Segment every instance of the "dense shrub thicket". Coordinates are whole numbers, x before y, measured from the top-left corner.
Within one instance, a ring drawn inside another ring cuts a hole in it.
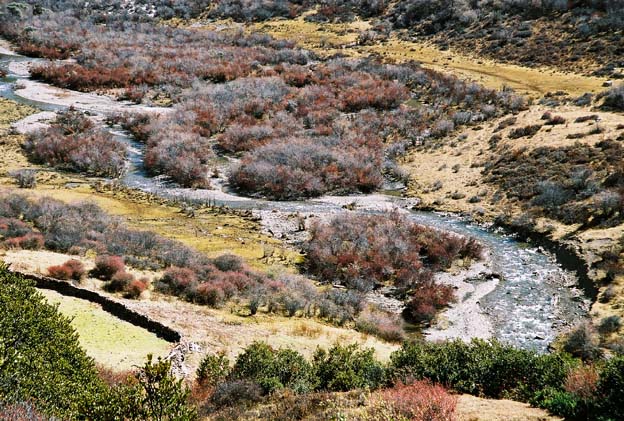
[[[204,359],[198,372],[199,387],[212,389],[208,411],[227,405],[235,407],[261,401],[263,396],[285,388],[302,395],[300,399],[306,401],[305,395],[314,391],[344,391],[363,388],[368,390],[383,389],[374,397],[371,412],[377,414],[387,412],[404,414],[413,411],[432,411],[431,416],[417,419],[441,419],[441,414],[452,412],[454,405],[453,400],[438,386],[431,387],[427,382],[442,385],[457,392],[493,398],[512,398],[543,407],[556,414],[572,419],[584,419],[590,414],[595,419],[604,420],[617,419],[618,399],[622,399],[622,356],[587,366],[567,355],[558,353],[542,355],[526,350],[520,350],[492,341],[473,340],[470,344],[459,341],[440,343],[414,342],[405,344],[391,355],[390,363],[386,365],[380,363],[374,358],[372,349],[364,350],[355,345],[336,345],[328,350],[319,349],[309,363],[295,351],[283,349],[276,350],[264,343],[254,343],[238,356],[233,365],[223,356],[209,354]],[[432,407],[432,402],[438,402],[440,406]]]
[[[125,166],[126,149],[123,144],[113,139],[112,135],[104,130],[95,128],[92,122],[80,112],[72,108],[67,111],[59,113],[49,128],[39,130],[29,134],[23,146],[26,153],[33,162],[53,166],[59,168],[99,175],[117,177],[123,173]]]
[[[242,155],[242,160],[231,169],[231,184],[242,192],[282,199],[316,196],[329,192],[371,191],[381,185],[383,173],[401,178],[391,161],[408,147],[434,137],[444,136],[460,125],[471,124],[524,107],[524,100],[508,91],[497,92],[422,68],[418,64],[386,65],[372,59],[347,60],[338,58],[318,61],[313,53],[295,48],[292,43],[254,34],[186,30],[156,25],[138,9],[133,13],[145,19],[124,20],[121,13],[100,14],[98,6],[79,10],[76,3],[67,2],[55,12],[43,11],[39,15],[28,7],[16,18],[3,22],[2,33],[29,50],[24,53],[51,57],[71,55],[77,61],[69,64],[48,63],[32,69],[33,76],[57,85],[86,91],[114,88],[124,89],[122,97],[139,102],[174,102],[175,112],[159,117],[127,117],[119,120],[146,144],[145,167],[155,174],[166,174],[182,186],[207,187],[209,174],[216,172],[211,140],[214,135],[222,151]],[[220,2],[214,10],[230,5]]]
[[[448,286],[436,284],[432,276],[433,272],[450,266],[455,260],[465,258],[480,259],[482,246],[475,240],[440,231],[417,224],[397,212],[386,215],[357,215],[345,214],[337,217],[326,223],[317,223],[311,229],[310,239],[306,246],[308,270],[321,279],[345,285],[352,289],[367,291],[385,284],[395,286],[401,294],[412,298],[407,310],[411,317],[419,321],[429,321],[438,310],[454,300],[452,289]]]
[[[74,418],[79,414],[81,404],[102,389],[93,360],[89,358],[79,344],[77,335],[70,324],[70,320],[60,315],[54,306],[48,304],[45,298],[35,290],[33,283],[9,272],[3,264],[0,268],[0,406],[16,404],[13,410],[17,413],[37,412],[25,406],[19,410],[20,403],[29,402],[42,410],[66,419]]]
[[[607,139],[592,145],[578,143],[563,147],[541,147],[531,150],[521,149],[513,153],[502,152],[486,164],[484,171],[486,181],[497,185],[511,199],[519,201],[527,210],[534,214],[542,214],[569,224],[580,223],[589,226],[612,226],[621,223],[624,209],[621,193],[624,186],[624,168],[622,164],[624,156],[624,150],[619,142]]]
[[[93,203],[66,204],[46,197],[34,200],[15,194],[0,195],[0,245],[9,248],[43,248],[83,256],[89,251],[97,253],[96,266],[90,274],[105,281],[105,288],[112,292],[122,292],[130,298],[137,298],[151,283],[145,279],[135,279],[126,269],[126,265],[139,269],[163,270],[163,277],[154,281],[154,288],[162,293],[178,296],[191,302],[219,308],[235,298],[240,308],[252,315],[259,311],[282,314],[291,317],[318,317],[334,324],[356,326],[357,319],[365,331],[396,342],[402,338],[401,321],[382,312],[376,312],[375,317],[357,318],[368,307],[361,292],[335,289],[319,290],[310,280],[300,276],[288,275],[272,276],[252,270],[238,256],[224,255],[211,259],[177,241],[166,239],[152,232],[131,230],[117,219],[110,216]],[[65,279],[80,279],[84,271],[73,262],[67,262],[62,266],[49,268],[50,274]]]

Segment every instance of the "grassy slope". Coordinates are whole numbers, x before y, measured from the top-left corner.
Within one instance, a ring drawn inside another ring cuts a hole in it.
[[[72,318],[72,325],[78,332],[81,346],[86,350],[87,354],[103,365],[118,370],[127,370],[144,363],[146,355],[150,353],[156,356],[166,357],[172,345],[146,330],[121,320],[106,312],[99,305],[77,298],[64,296],[56,292],[48,290],[40,290],[51,304],[59,304],[59,311],[66,316]]]

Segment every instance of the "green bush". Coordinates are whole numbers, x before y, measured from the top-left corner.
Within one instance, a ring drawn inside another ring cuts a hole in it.
[[[597,413],[601,415],[603,420],[614,420],[621,419],[622,413],[622,404],[624,401],[624,356],[617,356],[607,361],[601,371],[596,393],[597,399]]]
[[[104,386],[98,377],[94,362],[79,345],[78,336],[70,324],[70,320],[58,313],[57,308],[47,303],[46,299],[34,288],[34,283],[10,272],[5,266],[0,264],[0,402],[9,403],[30,402],[40,409],[63,419],[75,418],[81,412],[80,407],[91,400],[92,396],[104,390]]]
[[[578,419],[579,399],[574,394],[558,389],[550,387],[536,393],[531,403],[547,410],[552,413],[565,417],[565,419]]]
[[[390,371],[393,377],[400,380],[415,379],[429,379],[436,383],[441,383],[460,392],[496,398],[510,397],[526,401],[536,392],[550,386],[560,388],[568,372],[574,361],[566,356],[557,354],[539,355],[531,351],[516,349],[510,346],[503,345],[496,341],[474,340],[468,344],[458,340],[439,344],[422,342],[405,343],[402,348],[391,355]]]
[[[222,353],[217,354],[207,354],[202,360],[197,371],[197,381],[202,385],[214,386],[226,378],[230,372],[230,363],[228,358]]]
[[[296,392],[303,393],[315,389],[316,381],[311,364],[300,354],[294,350],[286,349],[275,350],[265,343],[261,342],[255,342],[245,349],[243,353],[239,355],[232,370],[231,375],[232,379],[244,379],[254,381],[260,385],[266,394],[282,388],[289,388]]]
[[[386,374],[384,366],[374,358],[374,349],[362,349],[356,344],[345,346],[335,345],[327,351],[319,348],[315,353],[313,359],[313,365],[319,381],[320,389],[332,391],[346,391],[361,388],[375,389],[379,387],[385,382]]]
[[[97,400],[85,410],[86,419],[99,420],[112,420],[135,421],[151,420],[172,421],[192,421],[197,419],[197,411],[195,407],[189,404],[190,390],[183,383],[183,379],[177,379],[171,372],[171,362],[159,358],[154,363],[150,354],[145,364],[128,382],[120,384],[99,395]]]

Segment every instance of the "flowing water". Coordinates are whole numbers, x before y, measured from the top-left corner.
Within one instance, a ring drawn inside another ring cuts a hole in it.
[[[329,216],[341,212],[346,212],[345,205],[357,202],[356,212],[378,212],[391,209],[400,209],[416,222],[443,230],[474,237],[482,243],[489,254],[490,270],[499,275],[500,279],[495,288],[477,303],[491,323],[494,337],[520,347],[544,351],[560,331],[587,317],[590,302],[579,287],[578,276],[572,271],[564,269],[554,256],[541,248],[521,242],[499,230],[472,224],[457,217],[430,212],[416,212],[411,210],[415,201],[388,194],[381,194],[340,197],[327,197],[311,200],[282,202],[242,197],[228,191],[226,178],[212,180],[213,190],[179,188],[162,177],[150,177],[143,168],[143,145],[130,137],[120,128],[109,129],[114,136],[128,146],[128,157],[127,170],[121,181],[125,185],[159,195],[214,203],[231,207],[251,210],[261,218],[267,230],[278,231],[297,215]],[[5,79],[0,79],[0,96],[44,110],[56,110],[64,108],[56,105],[34,102],[21,97],[14,91],[14,83],[25,77],[9,73]],[[0,55],[0,68],[7,69],[10,62],[25,60],[20,57]],[[81,109],[88,109],[88,105],[81,104]]]

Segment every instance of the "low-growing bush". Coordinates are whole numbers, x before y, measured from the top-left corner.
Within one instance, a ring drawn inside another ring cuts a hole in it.
[[[22,236],[11,237],[3,242],[6,247],[11,248],[16,248],[28,250],[41,250],[44,246],[44,237],[39,233],[30,232]]]
[[[227,407],[244,403],[256,403],[261,401],[263,393],[262,388],[257,384],[252,381],[246,380],[234,380],[220,383],[216,386],[215,390],[211,397],[211,402],[218,407]]]
[[[217,385],[227,378],[230,373],[230,362],[223,352],[218,354],[207,354],[201,361],[197,371],[197,382],[202,386],[215,386]]]
[[[96,257],[95,266],[91,273],[91,275],[100,279],[105,280],[111,280],[115,274],[120,273],[124,273],[125,269],[124,259],[120,256],[108,255],[101,255]]]
[[[525,401],[533,398],[535,394],[549,387],[561,388],[570,369],[575,363],[572,359],[560,354],[552,354],[540,355],[532,351],[518,349],[493,341],[489,342],[477,340],[467,343],[458,340],[439,344],[423,342],[406,343],[391,356],[390,371],[391,376],[398,380],[425,379],[444,385],[461,393],[467,393],[495,398],[510,397]]]
[[[197,276],[194,271],[188,268],[170,267],[165,272],[156,285],[156,289],[163,292],[167,292],[175,295],[179,294],[197,282]]]
[[[255,342],[244,350],[237,358],[230,374],[231,378],[251,380],[258,384],[263,389],[264,393],[270,393],[276,390],[287,387],[296,392],[302,393],[314,390],[316,381],[313,369],[303,356],[295,351],[287,349],[274,350],[264,342]]]
[[[71,109],[61,113],[49,128],[30,133],[23,147],[30,159],[37,163],[44,164],[59,168],[85,172],[97,175],[117,177],[123,173],[125,166],[126,149],[124,145],[112,138],[111,134],[103,130],[94,128],[90,120],[78,111]]]
[[[317,196],[330,192],[347,192],[354,191],[369,192],[379,187],[382,181],[381,168],[381,149],[375,140],[328,137],[321,137],[312,142],[303,138],[291,138],[274,142],[258,148],[243,158],[239,165],[231,169],[230,180],[234,186],[247,193],[260,193],[265,196],[281,200]]]
[[[124,297],[132,299],[136,299],[140,297],[142,293],[148,289],[149,283],[146,279],[135,279],[130,281],[124,289]],[[111,283],[112,284],[117,276],[116,274]]]
[[[328,350],[318,349],[314,354],[312,364],[316,373],[320,390],[337,391],[346,391],[359,388],[375,389],[381,386],[386,380],[386,374],[384,366],[374,358],[374,349],[361,349],[355,344],[344,346],[336,344]]]
[[[36,177],[37,173],[35,170],[23,169],[21,170],[12,171],[10,174],[15,180],[20,188],[24,188],[28,189],[36,187]]]
[[[110,292],[118,292],[127,291],[131,284],[131,283],[135,282],[134,275],[131,274],[123,270],[119,270],[112,275],[109,282],[105,285],[105,289]]]
[[[588,323],[582,323],[569,332],[567,333],[563,345],[563,350],[574,356],[589,361],[598,360],[602,355],[602,351],[599,345],[599,340],[593,327]]]
[[[539,124],[534,125],[530,125],[523,127],[513,129],[509,132],[508,137],[510,139],[518,139],[523,137],[527,137],[531,138],[543,127]]]
[[[447,267],[456,259],[464,257],[479,258],[481,253],[481,247],[475,240],[441,232],[415,223],[395,212],[384,215],[355,215],[345,214],[336,217],[328,223],[318,223],[312,226],[308,243],[306,247],[308,269],[322,279],[342,283],[352,288],[366,291],[387,282],[404,289],[431,285],[431,270]]]
[[[72,273],[71,269],[64,265],[55,265],[47,268],[47,271],[49,275],[50,276],[57,279],[64,280],[68,280],[72,277]]]
[[[600,378],[597,383],[596,400],[597,413],[608,419],[616,419],[621,416],[621,404],[624,400],[624,356],[616,356],[606,361],[600,372]]]
[[[49,275],[53,277],[58,279],[67,280],[71,279],[76,281],[80,281],[85,275],[86,271],[83,263],[78,260],[74,259],[70,259],[61,265],[48,267],[48,271]]]
[[[435,316],[437,312],[456,300],[453,288],[447,285],[437,285],[431,281],[427,281],[413,290],[407,308],[407,316],[411,319],[417,322],[430,322]]]
[[[614,109],[619,110],[624,110],[624,84],[616,87],[613,87],[608,91],[602,94],[604,97],[603,106]]]
[[[372,413],[373,417],[376,412],[381,412],[384,416],[388,416],[392,419],[406,419],[416,421],[451,421],[456,419],[455,414],[457,403],[457,397],[449,394],[442,386],[434,385],[427,381],[418,381],[405,385],[400,383],[392,388],[382,390],[375,395]]]
[[[621,318],[616,315],[612,315],[614,316],[609,316],[602,319],[599,324],[597,329],[599,333],[604,334],[608,334],[616,332],[621,328],[622,324]]]

